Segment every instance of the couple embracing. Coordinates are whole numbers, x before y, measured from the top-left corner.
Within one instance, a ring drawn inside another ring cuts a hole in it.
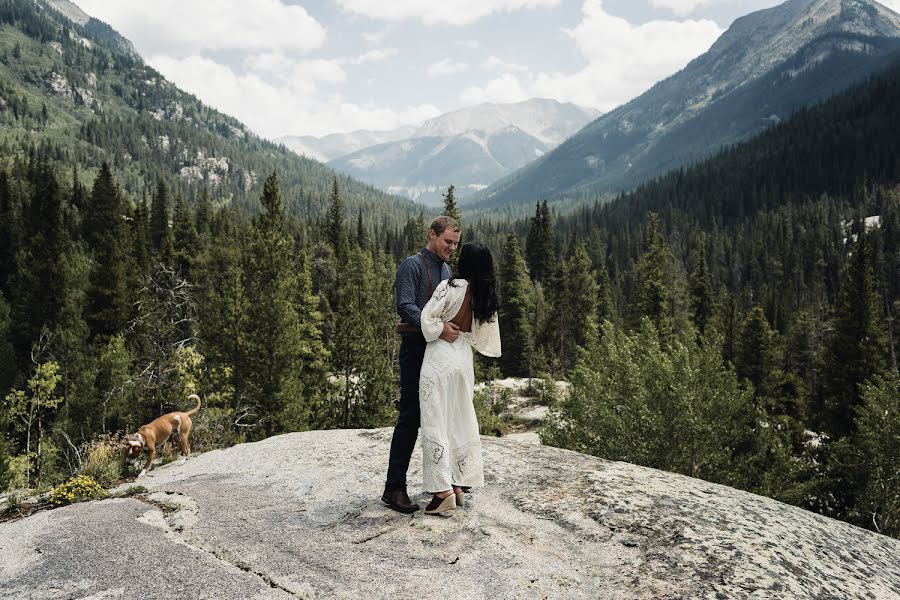
[[[421,508],[410,500],[406,487],[406,475],[421,423],[424,489],[434,495],[425,509],[425,514],[438,514],[463,505],[465,490],[484,485],[479,429],[473,403],[474,393],[473,349],[487,356],[499,357],[501,348],[497,311],[499,306],[493,260],[490,251],[480,244],[468,243],[461,247],[457,273],[452,275],[446,263],[459,244],[461,227],[452,217],[439,216],[430,224],[427,246],[403,262],[398,269],[395,284],[397,311],[401,318],[396,328],[401,335],[400,360],[401,387],[398,419],[392,439],[386,484],[382,500],[392,508],[403,513],[411,513]]]

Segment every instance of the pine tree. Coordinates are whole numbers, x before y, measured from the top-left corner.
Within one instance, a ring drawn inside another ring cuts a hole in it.
[[[242,267],[242,254],[236,232],[223,226],[216,236],[216,243],[208,245],[199,257],[196,271],[198,306],[199,337],[203,340],[203,353],[210,363],[233,374],[233,369],[241,360],[241,337],[245,328],[247,298],[245,294]],[[239,410],[241,406],[233,406],[233,410]]]
[[[738,376],[751,382],[756,390],[757,395],[766,393],[770,390],[769,381],[780,360],[777,333],[771,327],[761,307],[757,306],[748,312],[742,324],[735,362],[735,368]]]
[[[197,202],[195,214],[196,230],[202,244],[207,241],[210,234],[215,211],[209,196],[209,192],[208,187],[204,186],[201,191],[200,196]]]
[[[344,214],[343,201],[340,194],[336,176],[333,180],[332,192],[329,200],[329,204],[325,227],[326,236],[335,254],[339,261],[344,260],[348,249],[348,241],[346,228],[344,222]]]
[[[834,326],[825,368],[826,378],[825,394],[828,431],[837,436],[842,436],[854,431],[853,411],[860,401],[860,385],[872,376],[883,373],[886,366],[886,346],[877,288],[872,265],[871,247],[862,225],[850,260],[841,282],[839,300],[835,309]]]
[[[326,410],[318,418],[326,418],[339,427],[369,427],[384,424],[392,406],[393,394],[393,373],[389,359],[395,336],[384,325],[390,323],[393,311],[391,283],[393,278],[379,263],[385,262],[358,248],[351,251],[350,259],[339,265],[338,287],[334,309],[335,317],[343,321],[355,323],[353,327],[335,326],[331,342],[332,371],[338,376],[338,388],[330,411]]]
[[[458,222],[461,222],[460,212],[458,208],[455,196],[455,186],[451,185],[448,188],[446,193],[442,195],[444,210],[442,214],[450,217],[454,219]]]
[[[579,349],[588,347],[597,341],[597,328],[596,317],[598,293],[595,274],[591,269],[591,263],[583,244],[573,236],[570,242],[566,259],[560,264],[552,282],[553,305],[549,325],[552,337],[552,348],[559,361],[560,367],[565,373],[575,365]]]
[[[660,230],[661,223],[657,214],[651,214],[648,225],[647,246],[637,266],[638,280],[637,300],[633,317],[633,323],[636,327],[642,317],[649,317],[663,340],[669,339],[674,331],[674,324],[671,312],[671,307],[673,291],[669,283],[673,260],[672,252],[667,246]]]
[[[277,178],[274,173],[266,179],[261,200],[264,211],[254,218],[243,260],[242,272],[244,293],[251,301],[246,303],[244,327],[241,337],[241,359],[234,365],[236,392],[252,400],[257,407],[262,431],[267,436],[283,429],[287,420],[293,428],[306,426],[303,419],[298,417],[298,403],[302,404],[302,326],[295,301],[297,285],[293,262],[293,241],[285,233],[285,215]],[[290,415],[285,414],[285,409],[290,409]]]
[[[862,386],[862,401],[856,412],[857,429],[852,443],[853,463],[862,471],[857,475],[856,506],[854,510],[860,525],[873,526],[876,530],[885,535],[900,537],[900,478],[897,474],[900,461],[900,374],[896,371],[891,371],[884,376],[877,376]]]
[[[150,266],[150,255],[151,249],[149,213],[150,213],[145,196],[137,205],[135,209],[131,225],[130,238],[132,242],[133,248],[131,252],[136,269],[137,279],[149,272]]]
[[[172,252],[172,238],[169,223],[169,206],[167,189],[163,181],[160,179],[157,185],[157,190],[153,200],[150,217],[150,240],[154,253],[160,256],[163,261],[167,261],[171,256]]]
[[[308,426],[316,417],[309,414],[310,407],[315,405],[324,394],[321,383],[326,380],[330,355],[323,341],[324,317],[319,308],[321,299],[315,292],[308,258],[306,252],[301,252],[296,267],[296,282],[294,288],[294,300],[298,316],[297,345],[301,364],[300,377],[303,396],[295,398],[286,411],[286,426],[292,429],[299,429]]]
[[[175,266],[179,269],[185,279],[192,281],[192,269],[199,251],[199,236],[190,210],[183,196],[180,193],[177,197],[173,217],[173,246]]]
[[[24,361],[26,355],[44,327],[53,327],[65,302],[64,296],[68,293],[63,255],[71,248],[64,223],[62,194],[54,171],[47,163],[35,163],[29,173],[31,190],[29,201],[23,212],[23,243],[17,255],[10,285],[14,332],[14,343],[21,368],[27,367]]]
[[[514,233],[508,233],[500,267],[500,286],[501,306],[499,317],[503,327],[503,352],[500,358],[500,369],[507,376],[533,376],[534,340],[530,319],[533,306],[530,281],[525,270],[525,265],[520,253],[517,238]]]
[[[457,206],[455,195],[455,187],[450,185],[446,193],[442,196],[444,205],[444,210],[442,214],[450,217],[461,223],[460,211]],[[453,273],[457,272],[458,268],[459,251],[457,249],[449,258],[447,263]]]
[[[0,390],[7,390],[11,389],[15,381],[17,372],[15,352],[13,346],[10,342],[10,333],[11,327],[10,312],[10,308],[2,293],[0,293]],[[2,417],[0,415],[0,439],[3,438]]]
[[[84,215],[82,236],[93,258],[87,301],[87,321],[94,338],[103,344],[114,334],[123,330],[128,318],[129,305],[126,266],[128,232],[123,212],[123,200],[108,165],[104,162],[94,183],[90,203]]]
[[[713,315],[714,305],[714,297],[711,274],[709,272],[706,255],[705,236],[702,235],[698,237],[692,260],[692,266],[690,278],[691,313],[695,325],[701,334],[705,333],[706,327]]]
[[[552,267],[554,259],[553,252],[553,235],[551,217],[546,200],[536,205],[535,215],[532,219],[526,242],[526,259],[532,280],[547,284],[553,271]]]
[[[10,293],[9,284],[9,279],[13,271],[16,251],[16,232],[19,219],[13,204],[13,199],[8,174],[4,171],[0,171],[0,293],[8,297]]]

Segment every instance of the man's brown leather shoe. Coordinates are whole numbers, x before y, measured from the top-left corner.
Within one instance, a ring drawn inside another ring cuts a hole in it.
[[[398,489],[396,490],[385,490],[381,499],[391,508],[401,513],[410,514],[420,509],[419,505],[412,502],[409,497],[405,489]]]

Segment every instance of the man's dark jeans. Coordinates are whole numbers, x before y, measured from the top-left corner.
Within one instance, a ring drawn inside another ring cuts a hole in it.
[[[387,490],[405,489],[407,472],[418,434],[420,424],[419,379],[426,346],[425,338],[418,334],[404,334],[402,337],[399,356],[400,366],[400,392],[399,413],[392,439],[386,485]]]

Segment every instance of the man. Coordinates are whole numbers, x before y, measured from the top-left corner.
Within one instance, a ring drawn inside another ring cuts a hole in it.
[[[421,312],[439,283],[451,276],[450,269],[445,263],[458,247],[460,238],[460,224],[450,216],[439,216],[432,221],[428,236],[428,244],[416,254],[405,259],[398,269],[395,282],[396,305],[401,321],[397,327],[402,337],[399,357],[401,386],[398,418],[392,438],[386,483],[382,500],[392,508],[403,513],[413,513],[421,507],[411,501],[406,490],[406,475],[418,434],[420,422],[419,391],[419,379],[426,346],[420,324]],[[440,338],[452,343],[459,335],[459,328],[453,323],[445,323]]]

